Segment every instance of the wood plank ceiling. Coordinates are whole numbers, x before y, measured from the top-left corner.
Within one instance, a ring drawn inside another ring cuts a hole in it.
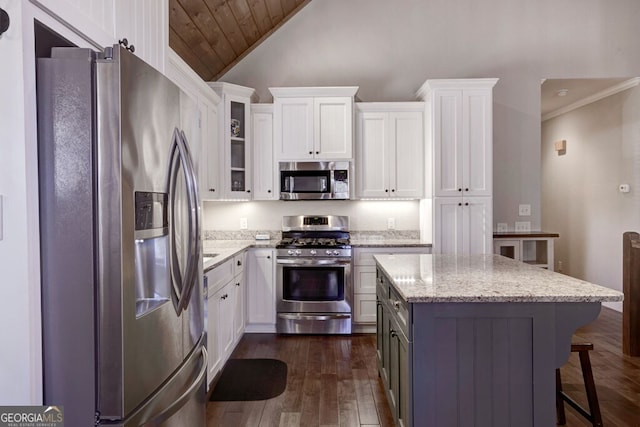
[[[169,46],[206,81],[215,81],[306,5],[311,0],[169,0]]]

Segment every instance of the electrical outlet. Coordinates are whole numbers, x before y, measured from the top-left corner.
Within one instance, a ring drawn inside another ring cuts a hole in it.
[[[507,232],[508,230],[508,224],[506,223],[497,223],[497,232]]]
[[[519,207],[519,216],[530,216],[531,214],[531,205],[529,204],[520,204]]]
[[[388,229],[392,230],[395,229],[395,218],[388,218],[388,225],[387,223]]]
[[[242,230],[246,230],[248,227],[247,218],[240,218],[240,229]]]
[[[521,221],[516,221],[515,224],[515,231],[518,232],[529,232],[530,230],[531,224],[529,221],[525,221],[519,222]]]

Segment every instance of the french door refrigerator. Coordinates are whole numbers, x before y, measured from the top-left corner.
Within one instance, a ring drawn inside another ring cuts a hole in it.
[[[205,393],[206,361],[199,206],[194,165],[185,133],[181,128],[180,103],[187,98],[170,80],[117,44],[99,53],[80,48],[53,48],[51,58],[37,60],[38,134],[44,390],[44,405],[63,405],[66,425],[164,426],[197,427],[205,425]]]

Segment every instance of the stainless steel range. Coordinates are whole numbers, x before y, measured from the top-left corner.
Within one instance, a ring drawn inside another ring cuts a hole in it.
[[[283,216],[282,239],[277,246],[277,318],[276,329],[278,333],[293,334],[351,334],[352,264],[348,216]]]

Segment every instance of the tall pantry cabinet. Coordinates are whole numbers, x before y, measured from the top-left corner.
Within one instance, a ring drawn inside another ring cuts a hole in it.
[[[427,138],[432,141],[433,179],[433,253],[473,254],[493,252],[492,185],[492,152],[493,142],[492,91],[498,79],[440,79],[426,81],[417,94],[427,103],[426,121],[427,125]]]

